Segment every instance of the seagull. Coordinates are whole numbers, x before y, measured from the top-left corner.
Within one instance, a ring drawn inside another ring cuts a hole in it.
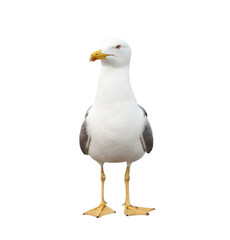
[[[127,162],[127,166],[124,179],[126,190],[126,197],[124,205],[124,213],[126,216],[139,215],[149,215],[150,211],[155,210],[155,208],[138,207],[131,205],[129,193],[130,167],[132,163],[142,158],[145,153],[150,153],[153,147],[153,137],[151,127],[148,118],[147,113],[144,108],[138,105],[131,87],[129,77],[129,66],[131,55],[131,48],[125,41],[115,38],[105,40],[102,44],[101,49],[92,53],[90,57],[90,61],[101,60],[101,68],[96,96],[94,103],[87,111],[80,132],[79,140],[81,149],[84,154],[88,155],[100,164],[101,170],[101,202],[99,206],[82,214],[85,215],[90,215],[98,218],[116,212],[108,207],[104,198],[104,183],[106,178],[103,167],[104,162],[112,163]]]

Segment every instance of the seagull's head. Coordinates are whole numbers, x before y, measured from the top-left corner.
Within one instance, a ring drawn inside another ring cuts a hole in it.
[[[92,61],[101,60],[102,64],[106,65],[110,65],[114,67],[120,67],[124,66],[129,65],[130,60],[131,56],[131,49],[128,44],[124,41],[120,39],[116,39],[112,38],[114,39],[110,39],[103,41],[101,45],[101,49],[92,53],[90,57],[90,61]]]

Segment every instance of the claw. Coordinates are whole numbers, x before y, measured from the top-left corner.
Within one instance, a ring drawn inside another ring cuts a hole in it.
[[[84,213],[83,214],[83,215],[87,215],[96,216],[94,217],[98,218],[102,216],[110,214],[115,213],[115,211],[108,207],[105,203],[101,203],[99,206]]]
[[[137,207],[130,205],[126,205],[125,208],[124,212],[126,216],[141,215],[149,215],[149,212],[156,209],[152,208],[149,208]]]

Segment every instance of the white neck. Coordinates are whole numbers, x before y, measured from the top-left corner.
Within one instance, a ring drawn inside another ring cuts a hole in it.
[[[96,105],[99,104],[107,105],[119,103],[127,101],[131,101],[136,103],[136,101],[130,84],[129,77],[129,65],[127,65],[123,67],[113,67],[106,65],[102,64],[101,71],[99,76],[99,80],[97,92],[95,102]]]

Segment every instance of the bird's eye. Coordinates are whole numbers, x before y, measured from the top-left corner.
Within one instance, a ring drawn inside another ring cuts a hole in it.
[[[120,49],[121,47],[121,45],[118,45],[117,44],[116,49]]]

